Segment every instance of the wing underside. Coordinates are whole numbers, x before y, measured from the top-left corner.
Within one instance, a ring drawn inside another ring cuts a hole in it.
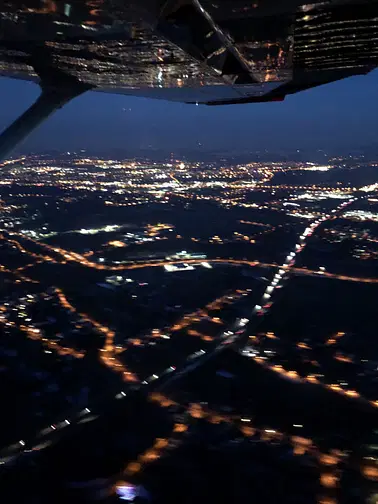
[[[82,83],[94,90],[129,95],[208,105],[278,101],[284,99],[286,95],[353,75],[367,73],[378,65],[378,1],[338,0],[306,4],[299,0],[267,0],[254,3],[238,0],[221,0],[217,2],[191,0],[160,2],[156,0],[141,0],[137,2],[100,2],[102,9],[91,9],[86,5],[94,2],[75,1],[71,5],[64,2],[41,0],[36,8],[26,8],[22,2],[8,2],[6,7],[0,7],[0,75],[37,82],[48,81],[58,85],[62,81]]]

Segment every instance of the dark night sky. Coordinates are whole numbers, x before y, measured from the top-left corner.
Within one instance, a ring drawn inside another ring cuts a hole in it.
[[[258,104],[218,107],[196,106],[92,92],[79,97],[58,112],[27,140],[23,146],[23,151],[55,149],[60,150],[122,148],[135,152],[140,148],[152,147],[169,151],[179,148],[210,151],[215,149],[226,150],[254,150],[267,149],[271,151],[301,149],[314,150],[318,148],[347,152],[351,148],[378,143],[378,69],[367,76],[356,77],[317,88],[289,97],[282,103]],[[0,127],[3,128],[34,100],[40,90],[35,84],[2,78],[0,82]]]

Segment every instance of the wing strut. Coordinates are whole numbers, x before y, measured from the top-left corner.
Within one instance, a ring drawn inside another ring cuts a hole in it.
[[[7,157],[17,145],[19,145],[25,138],[58,109],[77,96],[88,90],[89,87],[78,82],[73,82],[69,85],[59,86],[41,86],[41,94],[33,104],[18,118],[6,129],[0,135],[0,161]]]

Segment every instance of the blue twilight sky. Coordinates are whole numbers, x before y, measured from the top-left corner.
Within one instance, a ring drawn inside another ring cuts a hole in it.
[[[378,144],[378,69],[368,75],[355,77],[290,96],[282,103],[271,103],[216,107],[196,106],[154,100],[91,92],[79,97],[59,111],[27,139],[22,147],[22,151],[55,149],[64,150],[84,149],[129,148],[135,153],[139,147],[173,151],[177,148],[210,150],[219,149],[223,151],[256,150],[330,149],[344,152],[362,145]],[[4,128],[33,102],[40,89],[33,83],[0,78],[0,129]]]

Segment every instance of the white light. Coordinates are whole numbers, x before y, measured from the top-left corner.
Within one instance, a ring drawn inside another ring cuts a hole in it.
[[[137,489],[135,486],[128,484],[124,484],[117,487],[116,492],[121,500],[130,501],[134,501],[135,499],[138,495]]]
[[[301,424],[293,424],[294,427],[298,428],[302,428],[304,426]]]
[[[206,268],[211,269],[212,269],[212,266],[207,262],[202,262],[201,265]]]
[[[25,442],[22,440],[20,440],[19,443],[20,444],[23,446],[25,446]]]

